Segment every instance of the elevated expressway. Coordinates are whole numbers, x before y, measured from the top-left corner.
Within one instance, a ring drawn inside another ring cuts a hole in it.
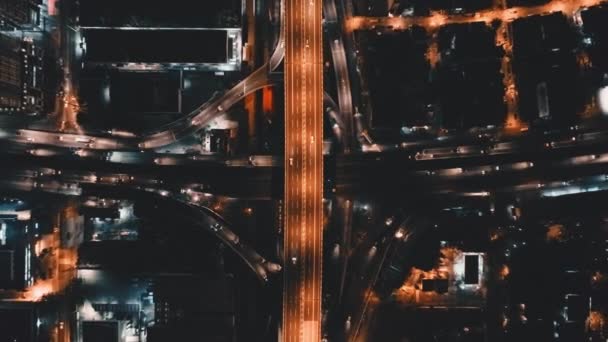
[[[344,134],[343,143],[345,147],[345,152],[349,152],[353,148],[352,144],[353,130],[353,117],[354,113],[347,59],[343,40],[341,36],[340,23],[338,17],[335,0],[323,1],[323,10],[325,22],[329,32],[329,45],[333,62],[335,77],[337,85],[337,93],[338,105],[340,116],[340,122],[343,128]]]
[[[266,86],[274,84],[274,80],[270,77],[270,72],[278,68],[285,54],[284,45],[284,4],[281,3],[281,21],[279,38],[276,46],[268,61],[218,98],[212,99],[178,120],[162,127],[158,131],[149,133],[140,137],[130,134],[109,134],[83,133],[79,134],[31,129],[21,129],[15,134],[7,134],[0,131],[0,138],[8,139],[12,141],[33,144],[40,144],[73,148],[85,148],[97,150],[153,150],[173,143],[202,129],[212,120],[225,112],[235,104],[242,100],[246,96]]]
[[[317,342],[321,340],[321,299],[323,235],[322,225],[323,215],[322,201],[323,191],[323,107],[322,0],[291,0],[286,2],[285,15],[286,20],[285,27],[285,123],[284,236],[284,259],[283,316],[280,333],[281,342]]]
[[[39,130],[26,128],[15,131],[0,130],[0,139],[34,147],[45,146],[102,151],[152,151],[174,143],[201,130],[211,121],[224,113],[248,95],[264,87],[274,85],[282,80],[272,76],[273,71],[278,70],[285,55],[285,6],[281,0],[280,15],[280,31],[276,46],[268,61],[245,78],[232,88],[218,97],[210,100],[183,117],[173,122],[143,136],[137,136],[129,132],[122,132],[116,131],[95,133],[91,132],[75,133]],[[328,115],[336,124],[335,133],[339,141],[349,138],[343,133],[348,130],[347,122],[334,114],[337,106],[329,96],[325,94],[324,107],[328,109]]]
[[[236,234],[231,227],[232,225],[217,212],[211,208],[212,201],[223,198],[211,194],[189,189],[181,189],[184,191],[174,191],[167,188],[154,177],[132,176],[125,174],[113,174],[94,172],[83,172],[46,168],[34,168],[30,169],[15,169],[8,173],[6,169],[0,170],[0,189],[18,192],[34,192],[67,196],[90,196],[108,193],[118,195],[138,198],[143,196],[156,198],[156,202],[171,201],[178,206],[181,216],[201,229],[215,236],[234,252],[250,269],[262,284],[266,284],[269,279],[269,275],[281,271],[281,266],[266,259]]]

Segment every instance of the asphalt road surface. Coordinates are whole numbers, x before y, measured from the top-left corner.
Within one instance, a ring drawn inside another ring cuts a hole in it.
[[[323,121],[322,40],[322,0],[293,0],[286,2],[285,15],[285,98],[286,104],[285,143],[285,219],[284,244],[285,256],[283,302],[283,319],[281,329],[281,342],[296,341],[317,342],[321,340],[322,227],[323,161],[322,149],[323,139]]]

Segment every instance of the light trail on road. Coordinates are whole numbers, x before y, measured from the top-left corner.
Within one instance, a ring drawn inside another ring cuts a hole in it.
[[[285,207],[283,317],[281,329],[281,342],[317,342],[321,340],[322,235],[323,157],[323,79],[322,40],[322,0],[286,0],[285,48]]]

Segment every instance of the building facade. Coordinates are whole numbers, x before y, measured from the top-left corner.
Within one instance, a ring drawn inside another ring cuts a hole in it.
[[[38,113],[42,111],[43,107],[44,95],[43,86],[44,82],[43,73],[43,49],[36,44],[32,39],[28,38],[19,39],[12,36],[0,34],[0,113],[4,114],[23,113]]]
[[[0,2],[0,28],[5,29],[16,29],[31,28],[37,26],[40,20],[40,7],[42,4],[42,0],[4,0]]]
[[[21,95],[22,79],[21,74],[23,61],[20,55],[20,48],[17,40],[11,37],[0,34],[0,112],[12,111],[21,106]]]

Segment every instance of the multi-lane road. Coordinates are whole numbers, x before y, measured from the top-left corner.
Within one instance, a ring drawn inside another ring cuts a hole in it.
[[[328,27],[328,33],[330,37],[330,41],[329,45],[331,52],[337,86],[337,95],[341,117],[344,127],[345,134],[343,139],[344,149],[345,152],[350,152],[351,147],[351,140],[354,135],[352,130],[353,126],[353,119],[354,111],[353,107],[349,72],[348,68],[346,52],[342,38],[335,1],[324,1],[324,10],[325,22]]]
[[[322,150],[323,136],[322,13],[322,0],[293,0],[286,2],[285,17],[285,178],[284,280],[283,299],[283,318],[281,328],[281,341],[316,342],[321,341],[321,300],[322,266],[322,229],[323,159]]]
[[[420,26],[430,28],[434,28],[449,24],[480,22],[490,23],[494,20],[501,20],[510,22],[516,19],[536,15],[542,15],[554,12],[561,12],[570,16],[580,9],[600,4],[603,0],[573,0],[569,1],[559,0],[552,0],[545,4],[536,6],[526,7],[494,8],[477,12],[473,15],[467,14],[462,14],[450,15],[438,12],[433,12],[428,16],[418,16],[414,17],[408,16],[365,17],[361,16],[350,17],[347,21],[346,26],[348,30],[367,30],[371,29],[384,30],[405,30],[413,26]]]

